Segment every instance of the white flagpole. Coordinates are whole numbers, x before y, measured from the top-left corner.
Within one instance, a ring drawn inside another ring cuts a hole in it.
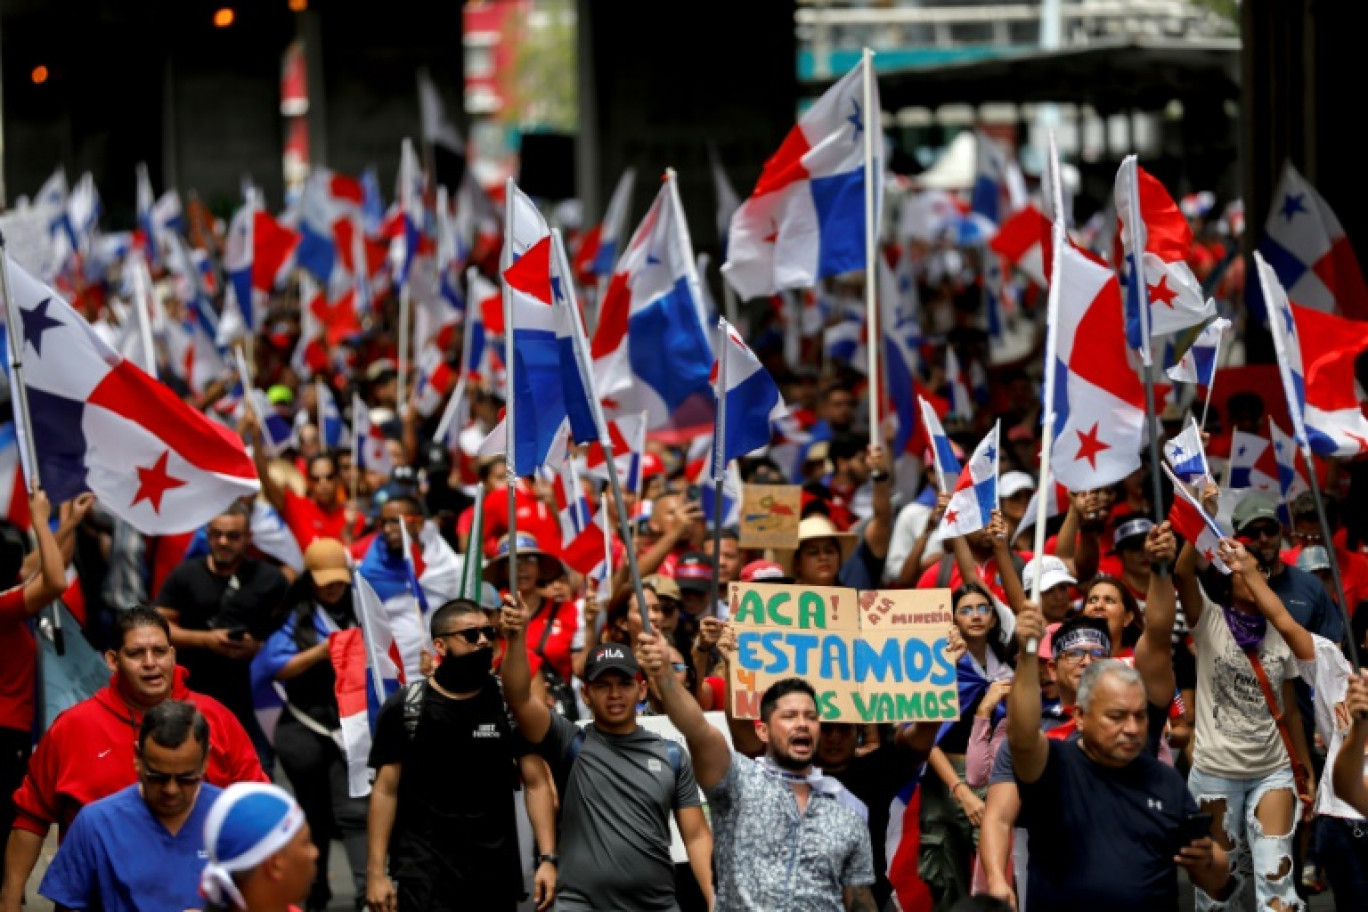
[[[1039,605],[1049,503],[1054,493],[1050,470],[1055,418],[1054,410],[1057,350],[1058,315],[1060,307],[1062,262],[1064,246],[1068,241],[1065,228],[1058,156],[1054,134],[1049,132],[1049,155],[1048,167],[1052,186],[1052,254],[1050,280],[1047,298],[1045,357],[1041,457],[1033,547],[1036,564],[1031,594],[1031,600]],[[1037,653],[1039,642],[1032,640],[1026,644],[1028,653]]]
[[[410,281],[406,280],[400,290],[398,340],[398,354],[396,397],[396,408],[401,411],[406,403],[406,381],[410,358],[411,339],[411,302]]]
[[[715,491],[713,527],[713,571],[709,591],[709,611],[714,611],[718,601],[721,538],[725,469],[724,461],[726,426],[727,348],[730,341],[727,337],[727,322],[720,318],[716,326],[717,337],[716,351],[717,361],[717,379],[715,389],[716,410],[713,453],[713,478]]]
[[[880,422],[879,381],[879,343],[877,310],[876,267],[878,252],[876,248],[878,232],[875,189],[879,181],[875,171],[875,136],[877,131],[881,137],[881,112],[874,109],[874,94],[873,51],[866,47],[862,54],[862,79],[864,131],[865,285],[869,390],[869,431],[871,443],[880,446],[884,445]]]
[[[1213,393],[1216,376],[1219,369],[1221,344],[1225,332],[1220,332],[1216,338],[1216,345],[1213,354],[1212,373],[1205,397],[1201,420],[1201,427],[1205,428],[1209,409]]]
[[[506,439],[505,454],[508,519],[508,564],[509,592],[517,597],[517,525],[516,492],[518,481],[516,457],[515,382],[513,306],[511,292],[503,273],[513,262],[512,240],[514,236],[514,224],[516,184],[510,176],[506,182],[504,231],[505,235],[501,254],[500,277],[505,323],[505,375],[506,379],[505,420]]]
[[[588,398],[599,439],[609,469],[608,476],[611,489],[617,508],[619,535],[623,539],[633,587],[640,611],[643,633],[654,633],[650,620],[633,542],[629,537],[627,510],[619,479],[611,440],[596,389],[587,340],[567,257],[559,229],[554,229],[551,234],[555,268],[560,272],[562,279],[561,286],[566,298],[564,305],[570,309],[573,351],[581,382]]]
[[[154,292],[149,271],[145,259],[139,254],[134,259],[132,266],[133,273],[134,305],[137,309],[141,341],[145,356],[147,373],[154,379],[158,378],[157,354],[153,338],[151,323],[151,312],[148,299]]]

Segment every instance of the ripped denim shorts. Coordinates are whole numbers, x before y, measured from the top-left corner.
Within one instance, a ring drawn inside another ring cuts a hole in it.
[[[1221,902],[1211,899],[1200,888],[1196,890],[1196,909],[1200,912],[1207,910],[1280,909],[1288,912],[1305,909],[1295,889],[1293,873],[1294,831],[1301,809],[1300,801],[1296,799],[1293,773],[1289,765],[1261,777],[1234,779],[1208,774],[1194,767],[1189,774],[1188,787],[1199,806],[1225,801],[1224,825],[1231,848],[1229,853],[1232,875],[1240,882],[1230,897]],[[1294,794],[1292,821],[1285,834],[1266,834],[1256,816],[1256,810],[1263,795],[1283,788]],[[1249,903],[1249,891],[1252,884],[1254,903]]]

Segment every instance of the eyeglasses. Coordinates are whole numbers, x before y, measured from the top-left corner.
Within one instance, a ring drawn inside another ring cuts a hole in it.
[[[1088,649],[1075,648],[1066,650],[1059,654],[1061,658],[1065,658],[1072,662],[1078,663],[1083,661],[1085,657],[1090,658],[1095,661],[1100,661],[1109,657],[1108,652],[1100,648]]]
[[[436,634],[437,638],[456,636],[460,637],[471,645],[477,645],[482,636],[485,640],[492,642],[499,637],[499,629],[492,625],[473,627]]]
[[[147,784],[157,786],[164,786],[174,779],[179,786],[188,788],[201,782],[203,775],[195,773],[184,773],[174,774],[154,770],[144,764],[142,770],[142,778]]]
[[[211,528],[207,530],[207,535],[210,539],[217,538],[223,539],[227,541],[239,541],[245,536],[245,532],[233,530],[216,530]]]
[[[317,482],[333,480],[337,475],[334,473],[327,473],[329,474],[315,475],[312,474],[309,476],[310,480]]]
[[[985,603],[981,604],[969,605],[962,606],[956,609],[956,614],[962,616],[983,615],[987,615],[993,610],[991,605]]]

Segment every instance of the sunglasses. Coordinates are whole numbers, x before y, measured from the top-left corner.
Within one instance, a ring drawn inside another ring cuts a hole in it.
[[[226,531],[222,530],[216,530],[211,528],[207,530],[207,537],[212,539],[216,538],[228,541],[240,541],[246,534],[241,531],[230,530]]]
[[[1085,657],[1089,657],[1096,661],[1100,661],[1109,657],[1109,653],[1101,648],[1087,649],[1070,649],[1060,653],[1060,657],[1067,659],[1073,662],[1081,662]]]
[[[202,775],[194,773],[173,774],[154,770],[143,764],[142,778],[147,784],[157,786],[166,786],[173,778],[180,787],[193,787],[202,781]]]
[[[987,615],[993,610],[991,605],[985,603],[981,604],[962,606],[956,609],[956,614],[962,616],[983,615]]]
[[[1247,527],[1243,533],[1251,539],[1281,537],[1282,530],[1280,526],[1273,524],[1258,524],[1258,525]]]
[[[498,628],[492,625],[478,626],[437,634],[437,638],[456,636],[461,638],[471,645],[477,645],[482,637],[488,641],[492,642],[498,638],[499,634]]]
[[[674,672],[679,673],[687,672],[689,668],[688,664],[680,663],[672,663],[671,667]]]
[[[313,481],[317,482],[333,480],[336,476],[335,472],[326,474],[318,475],[310,475],[309,478]]]

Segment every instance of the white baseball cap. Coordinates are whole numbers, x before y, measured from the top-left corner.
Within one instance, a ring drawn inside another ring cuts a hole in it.
[[[1002,475],[999,481],[999,496],[1003,498],[1011,497],[1024,490],[1034,491],[1036,486],[1033,478],[1027,473],[1020,471],[1010,471]]]
[[[1067,566],[1062,559],[1051,555],[1045,555],[1040,558],[1034,558],[1023,567],[1022,578],[1023,587],[1029,592],[1032,590],[1037,569],[1043,565],[1043,574],[1040,586],[1042,592],[1053,588],[1061,583],[1076,584],[1076,580],[1070,573]]]

